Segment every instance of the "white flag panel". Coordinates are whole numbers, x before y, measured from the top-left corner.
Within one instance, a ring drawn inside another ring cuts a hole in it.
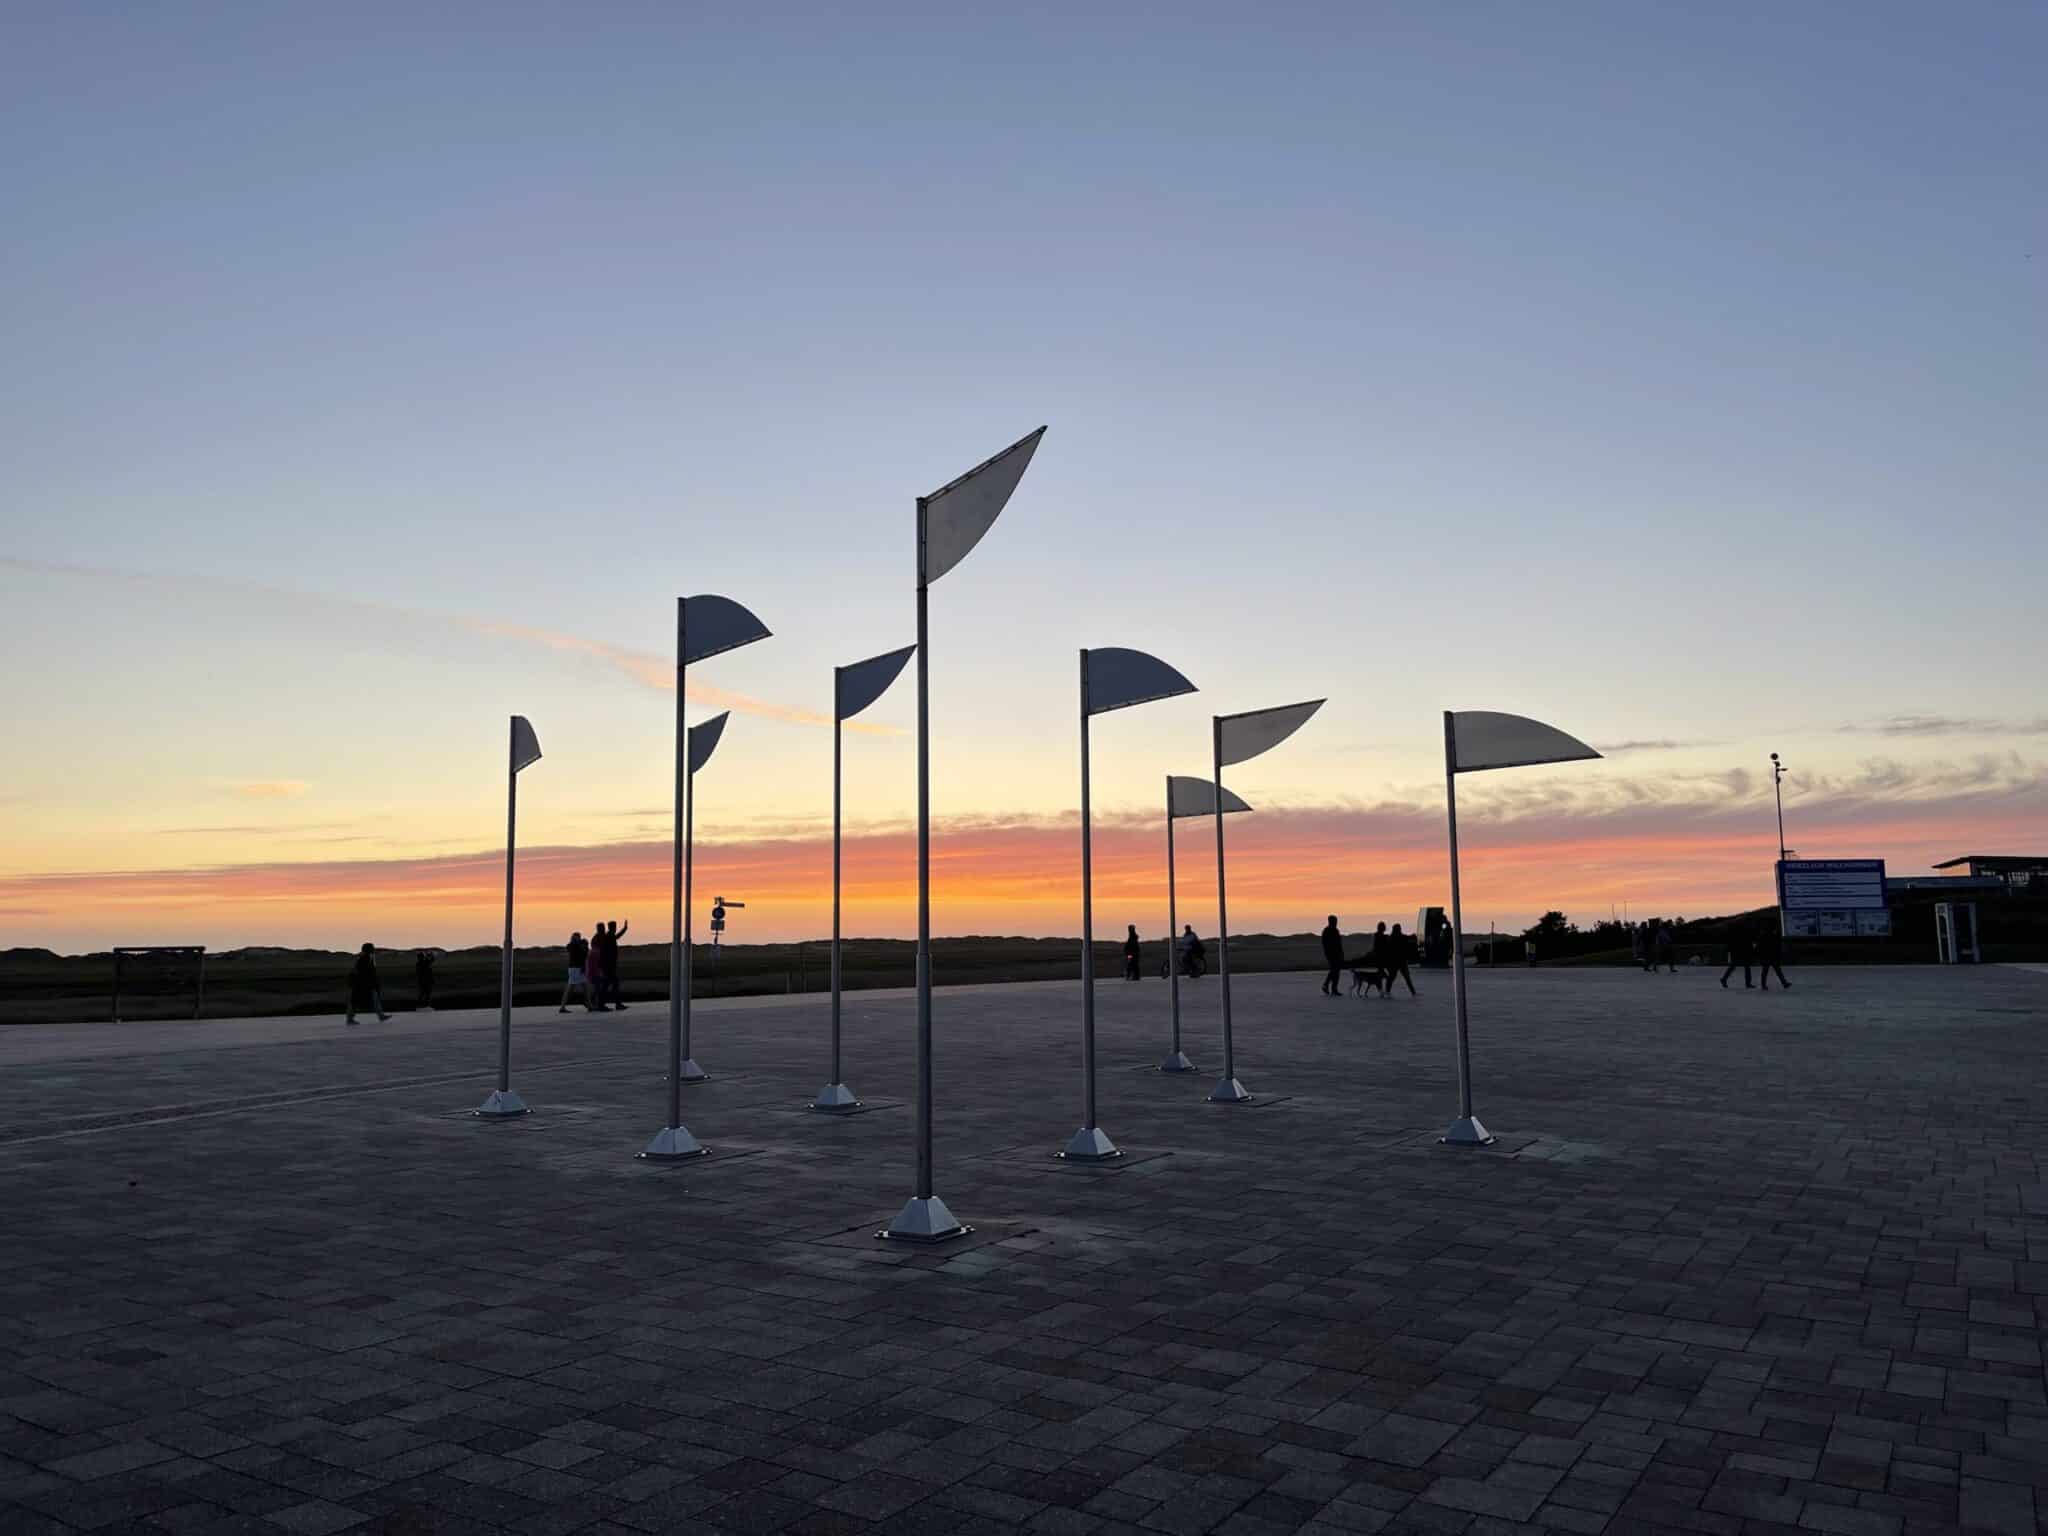
[[[1293,734],[1321,707],[1325,700],[1317,700],[1218,718],[1221,763],[1226,766],[1248,760],[1273,748]]]
[[[860,713],[877,700],[892,684],[917,649],[913,645],[835,669],[835,704],[836,718],[843,721]]]
[[[512,771],[516,773],[543,756],[534,728],[524,716],[512,716],[511,721],[511,749]]]
[[[693,774],[702,768],[715,751],[729,717],[729,710],[688,729],[688,770]]]
[[[1092,715],[1197,691],[1196,686],[1174,668],[1145,652],[1115,647],[1087,650],[1087,712]]]
[[[1461,711],[1452,713],[1454,744],[1454,770],[1465,772],[1601,758],[1601,753],[1570,735],[1544,723],[1517,715],[1487,711]]]
[[[922,578],[926,584],[937,580],[961,561],[984,536],[1011,497],[1047,428],[1041,427],[1002,452],[924,499]]]
[[[1170,814],[1176,819],[1214,814],[1216,801],[1215,787],[1211,779],[1191,776],[1169,775],[1168,782]],[[1250,805],[1226,787],[1222,790],[1223,810],[1226,814],[1251,810]]]
[[[755,615],[741,605],[721,596],[707,594],[686,598],[682,613],[684,661],[693,662],[769,637],[770,632]]]

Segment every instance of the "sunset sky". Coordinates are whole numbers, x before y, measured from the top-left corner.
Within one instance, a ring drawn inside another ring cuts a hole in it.
[[[1076,647],[1153,650],[1202,691],[1095,722],[1098,932],[1164,929],[1162,775],[1206,769],[1209,713],[1329,696],[1308,728],[1230,780],[1259,809],[1231,823],[1233,928],[1367,927],[1446,900],[1440,711],[1532,713],[1606,750],[1606,760],[1461,780],[1468,927],[1519,928],[1545,909],[1701,915],[1767,904],[1776,839],[1767,752],[1785,755],[1787,841],[1806,856],[1883,856],[1901,874],[1965,852],[2048,852],[2048,431],[2040,6],[1552,6],[1033,7],[975,21],[960,7],[31,8],[0,20],[0,273],[5,769],[0,775],[0,945],[489,943],[499,923],[506,715],[529,715],[547,755],[521,778],[522,943],[620,916],[650,939],[667,929],[674,597],[719,591],[754,608],[776,636],[692,670],[693,717],[736,710],[699,788],[699,890],[746,899],[734,939],[819,937],[829,924],[830,669],[912,639],[913,501],[1042,422],[1051,428],[1017,496],[980,549],[932,590],[936,931],[1078,933]],[[909,674],[846,737],[849,933],[913,929],[914,693]],[[1213,930],[1214,846],[1182,824],[1183,913]]]

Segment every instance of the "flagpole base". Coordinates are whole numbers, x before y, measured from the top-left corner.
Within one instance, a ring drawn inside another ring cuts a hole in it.
[[[1160,1063],[1157,1070],[1163,1073],[1187,1073],[1197,1071],[1196,1066],[1184,1052],[1174,1051]]]
[[[479,1108],[472,1112],[475,1117],[487,1119],[510,1119],[530,1114],[530,1108],[516,1091],[505,1089],[493,1091]]]
[[[1084,1126],[1077,1131],[1063,1150],[1057,1156],[1066,1160],[1081,1162],[1105,1162],[1121,1157],[1122,1153],[1100,1127]]]
[[[638,1155],[639,1159],[654,1162],[678,1162],[706,1155],[709,1149],[700,1144],[685,1127],[678,1125],[663,1128]]]
[[[1233,1076],[1219,1081],[1208,1097],[1210,1102],[1223,1103],[1249,1103],[1254,1096]]]
[[[887,1229],[875,1234],[878,1238],[916,1243],[933,1244],[964,1236],[974,1230],[955,1219],[940,1197],[911,1197]]]
[[[680,1081],[686,1085],[710,1081],[710,1076],[692,1057],[682,1063],[679,1074]]]
[[[862,1107],[862,1103],[844,1083],[832,1083],[822,1089],[809,1107],[814,1111],[825,1113],[847,1113]]]
[[[1457,1146],[1484,1146],[1492,1144],[1495,1138],[1475,1116],[1467,1116],[1455,1121],[1439,1140],[1441,1144]]]

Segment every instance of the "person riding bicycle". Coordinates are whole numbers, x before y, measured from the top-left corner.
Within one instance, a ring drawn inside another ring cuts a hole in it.
[[[1180,941],[1182,974],[1190,976],[1201,975],[1206,969],[1206,958],[1205,949],[1191,925],[1185,925]]]

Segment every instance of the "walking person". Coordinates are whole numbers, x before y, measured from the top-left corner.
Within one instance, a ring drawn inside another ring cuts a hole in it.
[[[586,991],[591,1011],[601,1012],[609,1010],[605,998],[605,924],[601,921],[594,924],[586,959]]]
[[[1385,978],[1383,989],[1384,995],[1391,995],[1392,982],[1397,975],[1406,985],[1411,996],[1418,995],[1409,971],[1409,940],[1397,922],[1387,937],[1387,955],[1382,967]]]
[[[1739,965],[1743,972],[1745,988],[1754,986],[1751,973],[1754,956],[1754,947],[1750,930],[1746,927],[1736,929],[1729,942],[1729,958],[1727,966],[1720,978],[1720,985],[1726,989],[1731,974]]]
[[[1343,966],[1343,942],[1336,915],[1328,915],[1325,928],[1321,931],[1320,938],[1322,954],[1328,968],[1321,990],[1324,995],[1335,997],[1341,996],[1340,972]]]
[[[1190,979],[1195,979],[1205,973],[1206,967],[1205,949],[1191,925],[1186,924],[1180,940],[1180,959],[1183,975]]]
[[[572,995],[580,993],[587,1011],[591,1008],[587,976],[589,946],[580,931],[573,933],[566,947],[567,974],[558,1012],[566,1015],[570,1010],[568,1005]]]
[[[436,956],[431,950],[416,950],[415,957],[416,1011],[433,1011],[434,971]]]
[[[603,932],[602,959],[605,992],[599,1001],[608,1001],[613,1010],[622,1011],[627,1007],[622,998],[619,956],[621,938],[630,930],[630,920],[623,926],[616,920],[612,920]]]
[[[1660,923],[1655,931],[1652,970],[1656,970],[1659,964],[1664,965],[1672,975],[1678,971],[1675,960],[1675,935],[1671,925]]]
[[[1122,947],[1124,977],[1126,981],[1140,981],[1141,945],[1135,925],[1127,925],[1127,934]]]
[[[1790,983],[1782,968],[1783,939],[1779,927],[1767,921],[1760,930],[1757,943],[1757,952],[1762,990],[1769,990],[1770,976],[1775,970],[1782,988],[1789,989]]]
[[[345,1023],[350,1026],[357,1026],[356,1012],[366,1008],[375,1011],[380,1022],[388,1020],[391,1016],[384,1010],[373,944],[364,942],[350,972],[350,999]]]

